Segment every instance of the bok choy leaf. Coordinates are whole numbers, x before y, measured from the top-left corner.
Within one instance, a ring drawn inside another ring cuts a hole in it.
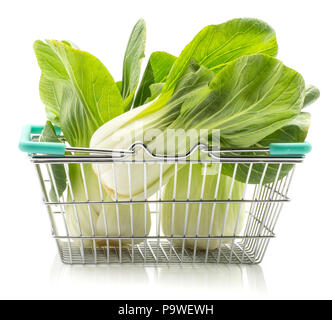
[[[35,41],[34,48],[38,62],[42,72],[40,86],[40,95],[46,107],[46,113],[49,119],[60,126],[65,137],[72,147],[88,147],[91,136],[101,125],[124,112],[128,104],[132,102],[132,97],[123,98],[119,88],[123,89],[124,84],[128,90],[135,91],[138,81],[134,83],[137,76],[129,79],[125,76],[125,81],[120,85],[114,82],[113,78],[103,64],[95,57],[88,53],[75,48],[68,42],[54,41]],[[112,198],[99,183],[97,175],[89,164],[84,165],[84,169],[78,164],[69,164],[68,169],[67,201],[84,202],[88,200],[93,201],[107,201]],[[70,236],[89,236],[96,235],[96,226],[100,215],[104,221],[108,219],[115,223],[116,205],[108,205],[106,210],[101,204],[81,205],[65,205],[66,213],[66,219]],[[130,69],[130,73],[134,75],[138,61],[132,53],[135,48],[134,31],[127,49],[124,65]],[[146,212],[144,206],[139,204],[134,206],[137,220],[146,220],[146,226],[150,229],[150,213],[147,207]],[[126,224],[130,225],[130,206],[123,206],[120,227],[125,232],[120,236],[129,236]],[[63,175],[65,167],[61,166],[61,171],[54,172],[56,181],[63,181]],[[139,24],[145,28],[144,22]],[[136,237],[143,235],[135,233]],[[117,236],[121,230],[117,230]],[[55,193],[51,189],[51,194]],[[100,223],[98,229],[101,230]],[[104,232],[101,236],[105,236]]]
[[[308,85],[306,88],[306,91],[304,103],[303,107],[305,107],[311,104],[319,98],[320,94],[320,93],[319,89],[312,85]]]
[[[123,65],[123,72],[121,88],[121,92],[123,99],[127,99],[125,110],[130,109],[134,96],[134,95],[139,83],[141,64],[141,62],[145,55],[144,56],[146,37],[146,27],[144,19],[140,19],[136,24],[133,29],[128,42],[124,58]]]
[[[279,60],[265,55],[258,54],[240,58],[224,67],[209,84],[208,88],[196,90],[191,100],[187,100],[182,106],[180,116],[172,123],[171,128],[182,128],[186,130],[190,128],[201,129],[219,129],[223,145],[233,147],[249,147],[275,131],[297,116],[301,110],[304,99],[304,81],[301,75],[284,65]]]
[[[290,143],[304,142],[306,138],[310,124],[310,114],[302,111],[297,117],[278,130],[277,130],[254,145],[250,148],[262,148],[269,147],[270,143],[281,143],[285,142]],[[264,172],[265,164],[253,164],[248,184],[260,184]],[[262,183],[272,183],[276,179],[278,172],[279,164],[270,164],[267,165],[265,174]],[[235,179],[241,182],[246,182],[247,175],[249,171],[249,164],[238,164]],[[293,164],[282,164],[278,177],[279,180],[286,176],[293,167]],[[225,163],[223,167],[223,174],[230,176],[233,176],[234,164],[229,163]],[[243,153],[240,155],[255,155],[259,156],[263,154],[259,153]]]
[[[41,96],[51,96],[53,93],[53,101],[59,101],[60,107],[50,109],[50,112],[55,113],[60,112],[57,116],[61,128],[68,142],[73,146],[87,147],[94,131],[107,121],[123,113],[124,109],[122,98],[113,78],[105,67],[97,58],[86,52],[71,47],[59,41],[45,41],[47,42],[36,41],[34,47],[38,62],[42,72],[42,81],[47,80],[48,86],[41,86]]]
[[[176,59],[176,57],[172,55],[165,52],[153,52],[150,57],[145,70],[138,90],[137,89],[137,94],[135,98],[134,107],[140,106],[147,102],[147,99],[153,95],[152,91],[151,86],[158,83],[164,83]]]
[[[199,64],[217,73],[228,63],[242,56],[260,53],[272,56],[276,56],[278,49],[275,32],[269,25],[264,22],[257,19],[234,19],[218,25],[210,25],[201,30],[194,38],[184,49],[176,61],[167,79],[163,92],[175,89],[177,83],[190,62],[193,58]]]
[[[143,132],[142,139],[153,152],[169,154],[168,150],[160,150],[160,140],[156,137],[151,140],[144,136],[144,132],[157,129],[162,131],[159,136],[166,140],[167,129],[183,129],[187,132],[193,129],[198,133],[200,141],[208,139],[209,130],[219,130],[222,147],[241,147],[252,146],[282,127],[297,116],[300,112],[304,101],[304,82],[301,76],[293,70],[283,65],[279,60],[266,55],[258,54],[240,58],[228,64],[214,77],[212,72],[203,67],[191,67],[177,87],[172,98],[165,103],[162,95],[150,104],[136,108],[116,119],[110,121],[97,130],[91,140],[90,147],[95,148],[118,149],[126,149],[132,144],[139,131]],[[124,197],[129,197],[128,180],[128,169],[116,163],[117,170],[118,192]],[[133,168],[136,178],[131,190],[133,196],[143,193],[143,169],[141,165],[134,163]],[[100,167],[102,180],[109,190],[114,190],[111,167],[103,163]],[[180,143],[172,151],[178,154],[183,154],[192,146],[188,143],[189,137],[183,136]],[[152,193],[159,177],[159,171],[150,167],[148,188]],[[168,171],[171,166],[165,165],[163,170]],[[163,104],[162,108],[158,108],[158,103]],[[169,142],[174,148],[174,140]],[[168,140],[163,145],[168,146]],[[213,78],[210,82],[206,80]]]
[[[67,183],[65,169],[63,164],[53,164],[49,166],[52,171],[52,176],[49,171],[49,177],[53,176],[55,181],[51,185],[51,189],[49,195],[51,202],[58,202],[59,200],[57,196],[61,197],[66,189]],[[39,139],[41,143],[42,142],[54,142],[63,143],[58,137],[54,128],[51,122],[47,121]]]
[[[254,145],[250,148],[268,148],[271,143],[295,143],[304,142],[306,139],[310,125],[310,113],[305,112],[301,112],[297,117],[278,130],[277,130]],[[290,164],[283,164],[280,169],[279,174],[278,173],[279,165],[273,164],[268,164],[262,183],[271,183],[276,179],[278,174],[278,179],[284,178],[294,166]],[[306,86],[304,102],[302,108],[304,108],[319,98],[320,93],[318,89],[312,85]],[[259,184],[261,180],[264,171],[265,165],[261,164],[254,164],[251,173],[249,181],[250,184]],[[245,164],[239,164],[237,170],[236,178],[238,181],[245,182],[249,169],[249,165]],[[234,165],[229,163],[224,164],[223,173],[229,176],[233,176]],[[247,153],[247,155],[262,155],[258,153]]]

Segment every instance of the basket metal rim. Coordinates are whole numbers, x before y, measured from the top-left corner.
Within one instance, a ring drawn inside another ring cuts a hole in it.
[[[238,162],[255,163],[287,163],[294,164],[302,162],[305,156],[289,156],[279,157],[267,155],[263,156],[253,155],[254,156],[247,155],[243,156],[239,155],[225,156],[220,156],[225,153],[268,153],[270,148],[237,148],[211,149],[206,143],[197,143],[183,155],[163,155],[153,153],[143,142],[136,142],[127,149],[111,150],[102,149],[76,148],[67,147],[66,150],[72,153],[71,155],[57,156],[30,154],[29,156],[34,163],[92,163],[101,162],[146,163],[174,163],[202,163],[225,162],[234,163]],[[194,160],[189,158],[198,150],[207,155],[209,159]],[[138,148],[142,149],[149,158],[147,159],[135,159],[136,151]],[[75,155],[74,153],[94,153],[87,155]],[[105,153],[102,155],[96,155],[96,153]]]

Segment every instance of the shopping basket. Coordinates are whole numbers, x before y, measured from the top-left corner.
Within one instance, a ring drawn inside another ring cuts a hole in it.
[[[296,164],[301,163],[312,147],[307,143],[272,143],[268,148],[246,149],[229,149],[215,150],[202,143],[194,145],[186,154],[172,157],[153,154],[143,143],[137,142],[126,150],[94,150],[86,148],[74,148],[67,145],[63,138],[63,143],[38,142],[43,126],[28,125],[23,128],[19,149],[28,153],[38,175],[45,205],[51,222],[53,236],[56,242],[63,263],[74,264],[144,263],[150,264],[163,263],[223,263],[256,264],[262,261],[269,243],[275,236],[274,230],[284,203],[290,200],[287,195]],[[119,165],[128,167],[129,189],[136,178],[131,168],[134,164],[142,169],[142,178],[145,185],[143,198],[130,197],[126,199],[117,196],[116,183],[114,179],[115,191],[112,197],[105,196],[105,191],[98,167],[108,165],[113,171],[113,177],[116,178]],[[73,167],[80,172],[82,179],[82,188],[84,196],[76,199],[72,191],[73,187],[70,178],[70,171]],[[151,167],[160,169],[159,186],[153,195],[147,195],[146,185]],[[86,174],[93,164],[98,194],[89,195]],[[58,192],[55,165],[64,168],[66,189],[60,196]],[[219,190],[223,188],[223,179],[228,179],[227,196],[221,197]],[[171,167],[173,173],[168,177],[167,186],[163,173],[164,166]],[[135,159],[138,150],[148,155],[147,159]],[[173,188],[170,198],[165,197],[165,188]],[[176,188],[180,187],[188,191],[179,197]],[[234,193],[234,187],[241,183],[241,192]],[[97,223],[94,213],[97,207],[100,209]],[[203,155],[192,160],[194,152]],[[186,170],[186,175],[179,177],[181,169]],[[196,177],[199,165],[199,181],[194,181]],[[165,207],[169,218],[163,218]],[[55,128],[60,137],[61,129]],[[208,188],[214,192],[204,192]],[[193,192],[200,195],[193,197]],[[69,220],[69,211],[72,216]],[[54,194],[50,196],[52,189]],[[111,209],[112,215],[108,214]]]

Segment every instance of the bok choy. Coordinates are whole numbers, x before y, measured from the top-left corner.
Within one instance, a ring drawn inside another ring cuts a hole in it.
[[[174,205],[170,203],[164,203],[162,206],[162,229],[165,236],[182,237],[194,237],[198,236],[203,237],[209,237],[232,236],[241,235],[246,219],[244,211],[244,206],[240,203],[200,203],[177,203]],[[200,164],[194,164],[185,166],[177,172],[176,186],[173,178],[166,185],[163,192],[163,200],[179,200],[184,201],[188,199],[195,201],[203,200],[237,200],[242,199],[244,188],[244,184],[235,180],[232,186],[232,178],[220,174],[210,175],[206,175],[204,180],[204,167]],[[183,242],[186,248],[202,250],[213,250],[219,247],[220,239],[203,239],[197,240],[191,239],[181,240],[173,241],[175,246],[181,246]],[[213,164],[215,170],[218,171],[219,165]],[[228,241],[223,240],[224,244]]]
[[[263,148],[274,142],[304,142],[310,125],[310,114],[302,110],[319,97],[318,89],[305,83],[301,75],[276,59],[278,47],[274,30],[265,22],[255,19],[234,19],[224,23],[203,28],[183,50],[178,57],[162,51],[152,52],[140,82],[141,61],[145,54],[146,27],[143,20],[138,21],[131,34],[124,57],[122,79],[116,82],[103,64],[95,57],[67,41],[48,40],[35,42],[34,49],[42,72],[39,89],[48,120],[41,138],[45,141],[59,142],[52,124],[59,126],[67,142],[73,147],[114,150],[134,148],[134,154],[125,158],[132,163],[115,161],[107,163],[56,165],[49,166],[49,172],[54,177],[49,196],[52,201],[58,201],[61,196],[66,198],[65,210],[69,236],[101,236],[97,243],[102,246],[107,242],[102,237],[144,237],[149,234],[151,225],[149,206],[145,201],[159,190],[162,195],[162,227],[165,236],[232,236],[241,234],[246,218],[241,203],[166,203],[173,200],[239,200],[243,195],[245,182],[259,184],[263,171],[265,175],[263,183],[274,181],[278,173],[281,180],[293,166],[286,164],[280,169],[277,164],[254,164],[250,170],[248,164],[240,163],[235,167],[234,163],[224,163],[221,170],[218,165],[208,165],[208,175],[204,178],[205,165],[168,162],[159,164],[140,161],[154,159],[154,155],[148,154],[134,142],[140,141],[154,154],[172,157],[185,154],[197,143],[203,143],[212,148]],[[219,240],[185,240],[184,245],[189,248],[214,249],[219,246]],[[131,245],[131,239],[121,239],[123,245]],[[109,239],[107,243],[117,247],[118,241]],[[196,153],[195,159],[203,159],[205,155]],[[143,201],[128,205],[128,200]],[[183,240],[174,240],[178,245]],[[135,239],[134,244],[142,240]],[[247,181],[249,169],[251,173]]]
[[[46,114],[49,120],[60,127],[67,142],[73,147],[88,147],[92,134],[101,126],[108,121],[121,114],[131,107],[136,90],[138,86],[141,60],[144,56],[145,38],[145,22],[141,19],[135,26],[128,43],[123,65],[123,78],[121,82],[116,83],[104,65],[94,56],[77,48],[67,41],[48,40],[35,42],[34,49],[42,73],[40,81],[40,96],[46,107]],[[93,236],[98,235],[119,236],[142,236],[150,230],[150,214],[147,207],[147,214],[143,205],[134,205],[135,215],[135,224],[142,223],[143,228],[135,228],[133,235],[129,230],[131,223],[130,205],[122,206],[119,213],[115,205],[92,204],[82,205],[69,204],[65,206],[67,226],[70,236]],[[68,179],[67,196],[67,202],[84,202],[88,200],[94,202],[106,202],[111,200],[110,196],[99,183],[98,178],[91,165],[87,164],[82,167],[78,164],[70,164],[66,167],[60,165],[57,167],[58,173],[54,171],[56,187],[60,198],[66,188],[59,189]],[[101,226],[100,220],[105,223],[104,230]],[[46,127],[53,126],[49,122]],[[54,198],[54,191],[50,190]],[[44,134],[44,138],[50,137]],[[117,218],[120,213],[121,217]]]
[[[207,141],[213,130],[218,130],[222,147],[248,147],[253,145],[282,127],[298,116],[303,105],[305,88],[303,78],[298,73],[284,65],[276,59],[266,55],[256,54],[239,58],[227,64],[215,75],[209,70],[202,66],[192,63],[176,87],[172,97],[165,102],[165,95],[162,94],[152,102],[132,110],[108,122],[97,130],[91,138],[90,147],[94,148],[117,149],[127,149],[139,135],[142,140],[152,152],[167,154],[183,154],[192,146],[190,133],[195,132],[199,141]],[[144,174],[142,165],[136,164],[131,166],[135,178],[130,191],[128,185],[129,178],[127,167],[122,164],[116,164],[117,183],[117,191],[122,197],[137,196],[142,196],[144,189]],[[159,165],[150,165],[148,179],[148,195],[154,194],[158,185],[159,173]],[[115,188],[112,177],[112,166],[103,163],[100,167],[101,180],[110,192]],[[173,141],[177,130],[184,130],[178,137],[178,144]],[[171,169],[171,165],[164,165],[164,175]],[[156,132],[155,136],[150,135]]]

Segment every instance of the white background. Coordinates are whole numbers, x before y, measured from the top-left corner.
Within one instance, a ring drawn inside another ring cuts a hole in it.
[[[331,159],[332,98],[331,37],[332,25],[330,1],[235,1],[193,1],[124,1],[60,1],[12,1],[0,3],[0,112],[2,141],[0,175],[0,298],[97,298],[108,299],[225,298],[332,298],[332,235],[331,184],[332,180]],[[133,25],[141,16],[147,21],[147,56],[154,50],[164,50],[177,55],[201,28],[209,24],[218,24],[234,17],[255,17],[265,20],[276,30],[279,44],[279,57],[284,63],[300,72],[307,82],[314,84],[321,90],[321,99],[308,109],[312,114],[312,124],[308,138],[313,146],[313,151],[297,171],[291,189],[292,202],[284,207],[277,229],[277,238],[270,243],[265,260],[260,266],[248,267],[229,266],[145,267],[128,266],[74,267],[62,265],[57,257],[55,243],[51,238],[48,217],[42,204],[39,189],[33,168],[26,155],[18,151],[17,147],[21,126],[27,123],[44,123],[44,109],[38,95],[38,84],[40,73],[32,48],[33,41],[37,39],[68,39],[99,58],[108,68],[116,80],[121,78],[122,59],[129,34]]]

